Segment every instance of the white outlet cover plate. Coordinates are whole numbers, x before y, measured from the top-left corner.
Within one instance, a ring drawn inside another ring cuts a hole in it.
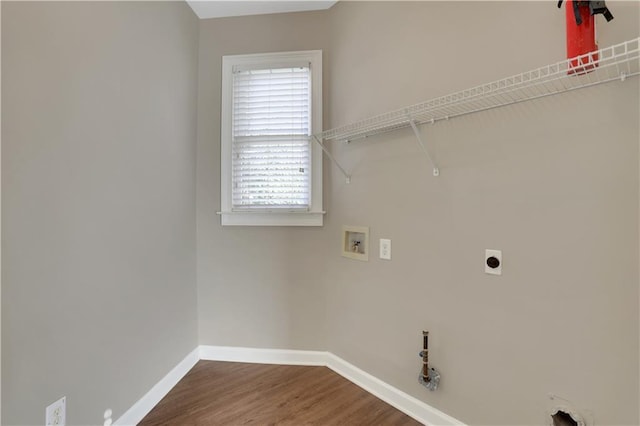
[[[389,239],[380,239],[379,242],[379,255],[380,259],[389,260],[391,260],[391,240]]]
[[[62,397],[62,398],[55,402],[49,405],[46,409],[46,420],[45,424],[48,426],[51,425],[64,426],[66,423],[66,397]]]
[[[485,251],[484,266],[485,264],[485,273],[495,275],[502,275],[502,269],[503,263],[502,254],[501,250],[487,249]],[[490,268],[487,264],[487,258],[494,257],[498,259],[500,263],[497,268]]]

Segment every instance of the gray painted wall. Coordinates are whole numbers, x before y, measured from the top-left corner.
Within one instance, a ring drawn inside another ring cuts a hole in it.
[[[200,20],[197,181],[197,212],[199,335],[201,344],[255,347],[321,350],[325,348],[324,333],[325,315],[323,274],[325,253],[316,243],[323,238],[324,230],[320,228],[254,227],[222,227],[216,212],[220,210],[220,107],[221,59],[223,55],[283,51],[326,49],[329,33],[326,23],[326,12],[307,12],[231,18]],[[324,73],[325,87],[329,84]]]
[[[195,167],[197,60],[197,19],[185,2],[105,2],[2,2],[2,286],[2,408],[2,424],[44,424],[44,407],[65,394],[67,398],[68,424],[102,424],[104,410],[112,407],[115,420],[197,345],[195,225]]]
[[[2,244],[0,244],[0,333],[1,335],[2,323],[2,301],[1,297],[2,289],[2,271],[1,252],[1,248]],[[0,335],[0,424],[2,417],[1,411],[2,393],[1,394],[2,387],[2,377],[1,373],[2,357],[2,340]],[[1,150],[2,143],[1,130],[0,132],[0,190],[1,188]],[[2,232],[1,221],[2,210],[1,207],[1,190],[0,192],[0,241],[1,239]],[[1,36],[2,32],[1,28],[2,18],[2,9],[0,6],[0,47],[1,45]],[[1,53],[0,55],[0,94],[1,92]],[[1,101],[0,103],[0,124],[1,122]]]
[[[324,48],[325,128],[336,126],[543,65],[564,58],[564,12],[547,2],[408,2],[340,2],[327,12],[200,21],[200,81],[198,155],[198,279],[200,342],[204,344],[329,350],[408,393],[470,424],[539,424],[547,422],[546,411],[553,407],[549,392],[564,398],[598,424],[638,424],[638,414],[638,282],[638,80],[595,88],[466,117],[422,129],[425,139],[435,145],[441,164],[441,177],[434,178],[410,131],[400,131],[347,145],[333,144],[334,152],[354,174],[348,186],[336,168],[325,161],[325,225],[324,229],[222,228],[214,212],[219,209],[219,61],[222,54]],[[639,3],[611,3],[616,19],[608,25],[599,17],[599,44],[605,46],[639,36]],[[372,256],[367,264],[340,257],[340,229],[343,224],[371,226]],[[432,331],[431,361],[443,374],[441,389],[432,394],[417,384],[422,329]],[[486,247],[504,250],[504,274],[500,278],[483,274],[483,257]],[[393,239],[393,261],[378,260],[376,254],[378,238]]]
[[[547,398],[549,392],[570,400],[576,408],[590,410],[597,424],[638,424],[638,161],[638,79],[628,83],[604,86],[457,119],[422,129],[425,139],[435,145],[441,164],[441,177],[432,178],[430,167],[409,131],[381,136],[347,146],[335,144],[335,152],[354,173],[349,187],[335,180],[327,195],[333,207],[325,230],[336,239],[343,222],[371,226],[371,239],[392,238],[393,261],[373,260],[367,264],[349,261],[332,252],[327,265],[327,349],[382,379],[470,424],[542,424],[553,402]],[[563,14],[546,2],[366,4],[346,3],[334,6],[330,60],[329,126],[333,126],[510,75],[564,58]],[[617,19],[608,24],[598,19],[599,42],[603,47],[639,36],[639,3],[611,3]],[[432,394],[416,384],[421,329],[431,330],[431,362],[443,373],[442,389]],[[504,275],[494,278],[482,272],[485,248],[503,249]]]

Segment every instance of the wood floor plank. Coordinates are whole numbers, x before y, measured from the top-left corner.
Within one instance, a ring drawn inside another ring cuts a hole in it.
[[[321,426],[346,425],[376,425],[413,426],[421,424],[325,367],[272,365],[209,361],[199,361],[141,422],[139,426],[178,425],[276,425],[290,426],[313,425]]]

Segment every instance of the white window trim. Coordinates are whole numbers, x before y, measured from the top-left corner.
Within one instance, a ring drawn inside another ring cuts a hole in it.
[[[232,96],[233,68],[240,66],[267,65],[275,65],[288,62],[308,61],[311,65],[312,117],[312,134],[322,131],[322,50],[317,50],[305,51],[223,56],[222,61],[221,126],[221,212],[221,225],[226,226],[323,226],[322,169],[323,154],[321,148],[311,141],[311,204],[308,211],[284,211],[280,210],[266,211],[232,211],[231,167],[232,159]]]

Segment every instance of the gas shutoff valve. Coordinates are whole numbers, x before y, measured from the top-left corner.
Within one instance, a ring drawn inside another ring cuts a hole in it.
[[[428,341],[429,331],[423,331],[423,350],[419,354],[423,361],[423,366],[420,372],[419,377],[419,383],[426,387],[430,390],[433,391],[437,389],[439,384],[440,378],[440,374],[433,368],[428,366]]]

